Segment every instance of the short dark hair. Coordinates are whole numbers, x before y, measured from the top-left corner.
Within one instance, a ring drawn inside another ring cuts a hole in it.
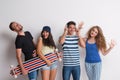
[[[75,25],[76,27],[76,23],[74,21],[70,21],[66,24],[68,28],[70,25]]]
[[[12,24],[15,22],[11,22],[9,25],[10,30],[14,31],[13,27],[12,29]]]

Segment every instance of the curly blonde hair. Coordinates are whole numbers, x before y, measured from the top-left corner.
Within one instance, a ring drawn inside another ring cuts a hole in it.
[[[93,29],[96,28],[98,31],[98,33],[95,38],[98,49],[101,50],[103,49],[105,51],[107,47],[106,48],[106,44],[105,37],[104,37],[102,29],[98,26],[94,26],[92,27],[91,27],[87,33],[87,39],[90,39],[91,38],[90,34]]]

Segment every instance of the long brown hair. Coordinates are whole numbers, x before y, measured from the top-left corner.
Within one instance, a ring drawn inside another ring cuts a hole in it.
[[[87,33],[87,36],[89,40],[91,38],[90,34],[93,29],[96,28],[98,31],[98,33],[95,38],[98,49],[101,50],[103,49],[105,52],[106,48],[106,44],[105,37],[104,37],[102,29],[98,26],[93,26],[92,29],[91,27]]]
[[[46,46],[52,47],[56,48],[55,41],[54,43],[53,37],[50,31],[49,34],[49,35],[47,39],[44,38],[43,33],[45,31],[42,31],[41,34],[41,36],[43,40],[43,44]]]

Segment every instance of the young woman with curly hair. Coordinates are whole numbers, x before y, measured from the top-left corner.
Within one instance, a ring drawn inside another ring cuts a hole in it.
[[[84,42],[86,51],[85,66],[87,75],[89,80],[100,80],[101,68],[101,58],[99,52],[100,50],[103,55],[107,55],[111,50],[114,46],[115,44],[113,40],[111,42],[109,45],[109,48],[107,49],[105,38],[103,34],[102,29],[98,26],[94,26],[90,28],[87,33],[87,38],[84,38]]]

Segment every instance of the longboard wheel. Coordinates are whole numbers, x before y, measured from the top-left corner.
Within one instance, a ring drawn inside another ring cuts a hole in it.
[[[59,59],[60,63],[62,60],[60,57]]]
[[[16,76],[14,70],[14,65],[10,65],[10,67],[12,70],[12,71],[14,78],[17,78],[17,74]]]
[[[14,78],[17,78],[17,75],[14,75]]]

